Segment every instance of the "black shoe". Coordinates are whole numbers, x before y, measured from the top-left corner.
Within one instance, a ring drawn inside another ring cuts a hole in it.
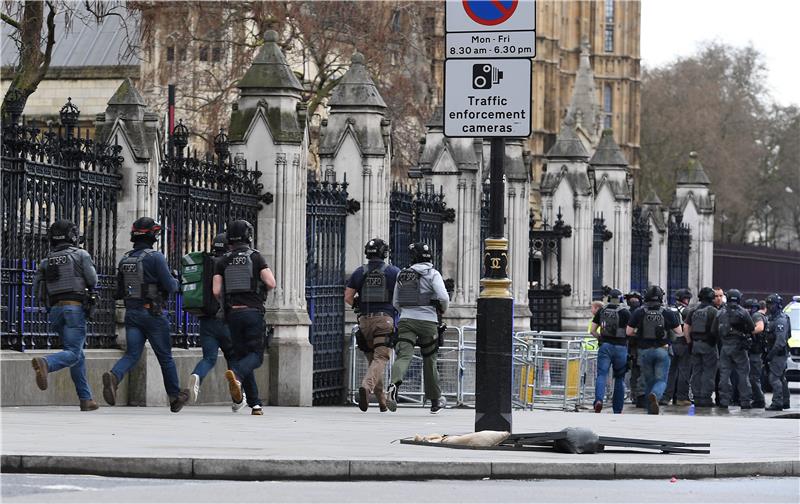
[[[445,408],[447,403],[445,396],[440,396],[437,400],[433,401],[430,410],[431,414],[437,414],[441,410]]]
[[[368,393],[364,387],[360,387],[358,390],[358,406],[362,412],[366,412],[369,406],[368,399]]]
[[[646,408],[646,398],[643,394],[642,396],[638,396],[635,403],[637,409],[638,408]]]
[[[173,399],[170,403],[170,410],[174,413],[178,413],[189,399],[189,393],[188,389],[184,389],[179,392],[177,397]]]
[[[35,372],[35,380],[37,385],[39,389],[45,391],[48,387],[48,367],[46,359],[38,357],[32,358],[32,367]]]
[[[765,402],[761,401],[756,401],[758,402],[754,402],[751,404],[752,408],[765,408],[766,405]]]
[[[752,405],[748,403],[744,403],[741,405],[741,409],[744,410],[748,410],[752,409]]]
[[[399,384],[391,383],[388,387],[386,394],[387,398],[386,401],[386,405],[389,411],[394,412],[397,410],[398,392]]]
[[[787,403],[783,405],[783,409],[786,410],[791,409],[791,405]]]
[[[104,399],[109,405],[113,406],[115,405],[118,382],[117,377],[111,372],[107,372],[102,375],[103,387],[103,395]]]
[[[599,401],[595,401],[594,406],[594,412],[597,413],[601,413],[603,406],[603,402],[598,400]]]
[[[654,393],[650,393],[647,398],[649,404],[648,409],[648,414],[654,415],[658,415],[660,410],[659,405],[659,401]]]
[[[783,407],[779,405],[774,405],[772,404],[764,409],[767,411],[781,411],[784,409]]]

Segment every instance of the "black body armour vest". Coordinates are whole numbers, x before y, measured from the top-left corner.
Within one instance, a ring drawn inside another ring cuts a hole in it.
[[[602,330],[600,335],[604,338],[615,340],[626,340],[625,328],[620,328],[619,312],[623,307],[619,305],[607,305],[603,310],[600,320]]]
[[[398,290],[398,303],[400,307],[429,306],[431,301],[431,293],[421,293],[421,274],[413,268],[406,268],[399,273],[397,278]]]
[[[249,249],[245,251],[231,252],[231,257],[224,270],[224,276],[225,294],[255,293],[257,288],[253,270],[253,263],[252,259],[253,249]]]
[[[697,309],[692,313],[691,320],[687,322],[690,324],[692,329],[691,334],[691,338],[694,340],[706,341],[710,339],[710,331],[716,309],[711,304]]]
[[[157,284],[144,282],[144,269],[143,262],[145,258],[155,252],[153,249],[144,249],[138,256],[134,256],[129,252],[125,254],[119,264],[119,268],[122,284],[122,290],[123,298],[130,300],[134,299],[148,301],[157,297],[159,293]]]
[[[50,252],[47,257],[48,264],[44,276],[47,294],[51,296],[63,294],[76,294],[84,296],[86,289],[86,284],[78,254],[79,249],[76,247],[69,247],[62,250]]]
[[[639,332],[640,338],[647,341],[656,342],[665,339],[666,334],[665,321],[662,311],[662,306],[654,307],[647,306],[645,310],[641,325],[641,329]]]
[[[368,266],[363,266],[365,273],[359,294],[360,303],[386,303],[390,301],[390,297],[388,292],[387,283],[385,272],[388,266],[385,262],[381,266],[370,271],[367,271]]]

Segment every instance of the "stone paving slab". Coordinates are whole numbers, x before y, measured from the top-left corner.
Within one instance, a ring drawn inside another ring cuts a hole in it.
[[[538,411],[514,412],[514,433],[558,430],[570,426],[590,428],[600,435],[711,443],[711,454],[604,453],[591,455],[574,455],[543,451],[518,451],[457,450],[399,444],[397,440],[419,433],[463,434],[473,430],[474,409],[449,409],[436,416],[421,408],[400,408],[397,413],[379,413],[374,407],[364,414],[354,407],[287,408],[267,406],[263,417],[231,413],[228,407],[196,406],[173,415],[167,408],[105,407],[95,412],[79,412],[75,407],[0,407],[2,426],[2,470],[9,472],[44,472],[122,476],[221,479],[369,479],[378,476],[385,479],[480,478],[659,478],[675,476],[686,478],[725,477],[757,475],[800,476],[800,420],[768,418],[734,410],[725,415],[707,416],[573,413]]]

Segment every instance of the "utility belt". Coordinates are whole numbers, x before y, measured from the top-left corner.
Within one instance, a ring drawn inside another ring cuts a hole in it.
[[[606,343],[617,346],[627,346],[628,342],[626,338],[609,337],[605,337],[601,336],[600,341],[601,344]]]
[[[368,313],[360,313],[358,316],[359,320],[361,318],[382,317],[387,317],[394,318],[394,315],[386,312],[380,311],[376,312]]]
[[[82,306],[84,302],[72,300],[62,300],[64,301],[59,301],[54,304],[54,306]]]

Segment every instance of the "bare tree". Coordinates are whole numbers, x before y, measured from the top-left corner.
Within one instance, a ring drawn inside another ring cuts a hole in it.
[[[10,38],[15,42],[18,52],[14,75],[9,88],[4,96],[0,113],[4,119],[11,109],[18,113],[23,110],[29,96],[37,90],[39,84],[45,77],[50,66],[54,48],[59,37],[63,37],[64,33],[57,33],[56,16],[61,15],[65,16],[63,26],[66,31],[70,30],[75,19],[83,23],[93,22],[98,23],[110,16],[118,16],[124,20],[129,19],[128,11],[123,2],[93,1],[87,0],[81,4],[74,2],[52,0],[42,1],[28,0],[30,1],[4,1],[0,18],[10,30]],[[137,45],[139,38],[138,30],[128,31],[127,25],[123,24],[126,34],[126,51],[131,50]]]
[[[786,137],[791,131],[791,121],[775,108],[766,87],[766,71],[762,55],[752,47],[737,48],[717,43],[711,43],[702,47],[696,55],[678,60],[662,67],[647,69],[643,72],[642,101],[641,166],[638,183],[645,189],[653,187],[665,202],[670,200],[678,172],[686,167],[688,151],[697,151],[717,196],[717,214],[726,218],[716,220],[717,236],[736,242],[746,242],[754,228],[760,228],[774,241],[776,221],[753,219],[764,213],[764,209],[778,208],[777,202],[786,195],[785,184],[776,189],[775,176],[785,181],[791,162],[781,160],[780,155],[788,155]],[[721,226],[724,219],[726,236],[722,237]]]

